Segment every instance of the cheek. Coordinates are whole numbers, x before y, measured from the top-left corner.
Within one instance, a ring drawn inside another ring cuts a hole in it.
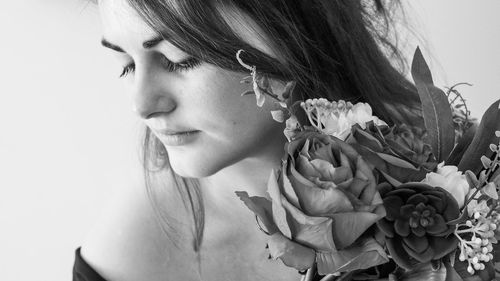
[[[271,110],[274,106],[274,102],[271,98],[267,98],[263,107],[257,107],[255,95],[249,95],[241,96],[241,94],[252,89],[252,85],[247,83],[240,83],[241,79],[249,75],[244,73],[237,73],[226,71],[214,67],[212,68],[203,70],[203,76],[199,76],[196,83],[189,83],[193,88],[189,91],[195,95],[190,100],[191,105],[190,108],[194,112],[196,121],[201,127],[212,139],[216,139],[220,143],[230,146],[247,146],[248,143],[260,142],[262,138],[268,139],[281,137],[283,133],[284,124],[278,123],[272,119]]]
[[[241,96],[242,93],[252,89],[250,84],[239,82],[247,75],[239,73],[235,73],[221,70],[212,66],[212,69],[206,69],[194,82],[190,84],[192,88],[188,91],[194,94],[189,102],[191,103],[193,110],[203,114],[199,117],[210,123],[214,122],[213,126],[231,126],[236,127],[241,126],[245,126],[248,119],[263,110],[256,106],[255,97],[252,95]]]

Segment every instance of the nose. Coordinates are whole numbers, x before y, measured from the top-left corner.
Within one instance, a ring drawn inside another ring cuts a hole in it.
[[[168,85],[167,77],[158,72],[152,67],[146,67],[148,66],[140,68],[136,67],[132,97],[133,107],[133,111],[137,113],[141,119],[148,119],[157,114],[162,113],[169,113],[176,109],[176,103]]]

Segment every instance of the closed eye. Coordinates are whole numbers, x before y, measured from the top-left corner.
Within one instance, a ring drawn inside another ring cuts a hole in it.
[[[120,75],[119,74],[119,78],[122,78],[126,76],[130,73],[135,71],[135,63],[131,63],[127,65],[123,68],[123,69]]]
[[[160,58],[162,67],[169,72],[180,72],[187,71],[196,67],[202,64],[202,61],[194,57],[191,57],[178,63],[173,62],[164,56],[162,55]],[[130,63],[124,67],[119,77],[122,78],[135,71],[135,63]]]

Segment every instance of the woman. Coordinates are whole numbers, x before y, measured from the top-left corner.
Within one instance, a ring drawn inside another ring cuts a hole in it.
[[[391,8],[381,1],[325,0],[303,1],[296,0],[248,1],[166,1],[102,0],[98,2],[103,24],[103,45],[114,50],[124,66],[120,76],[129,81],[134,109],[147,127],[144,145],[144,162],[147,187],[124,192],[110,207],[108,212],[78,251],[74,271],[74,280],[299,280],[297,271],[284,266],[280,261],[269,260],[265,236],[258,228],[252,215],[236,197],[234,191],[241,190],[264,197],[269,171],[279,165],[285,140],[283,133],[284,125],[274,121],[269,113],[276,105],[268,101],[261,107],[256,106],[254,97],[240,94],[252,89],[250,85],[239,82],[249,74],[236,60],[236,51],[243,49],[242,59],[272,77],[285,81],[296,81],[294,99],[319,97],[369,102],[378,116],[390,123],[405,122],[419,123],[418,98],[413,87],[396,69],[385,54],[398,59],[397,49],[386,39],[390,29]]]

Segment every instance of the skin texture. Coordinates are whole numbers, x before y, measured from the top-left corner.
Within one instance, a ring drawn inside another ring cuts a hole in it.
[[[296,270],[285,267],[280,261],[268,260],[267,237],[260,231],[255,223],[255,218],[235,195],[234,190],[245,191],[252,195],[266,196],[266,186],[271,170],[277,167],[283,154],[283,145],[286,140],[283,134],[283,125],[273,120],[269,111],[278,107],[267,100],[262,108],[257,107],[255,97],[251,95],[242,97],[241,93],[251,89],[251,85],[239,83],[241,79],[249,74],[227,71],[205,63],[187,71],[169,72],[161,62],[163,56],[177,64],[190,56],[164,40],[150,50],[143,48],[142,43],[157,36],[124,0],[101,0],[99,6],[103,29],[103,38],[124,51],[115,53],[123,66],[135,63],[135,71],[124,78],[129,85],[131,102],[140,119],[152,129],[195,130],[200,132],[186,144],[179,146],[166,146],[172,167],[179,175],[199,178],[206,210],[205,234],[199,257],[201,262],[198,268],[196,253],[192,250],[190,226],[191,220],[175,191],[173,185],[165,184],[165,208],[179,220],[176,230],[179,240],[177,245],[166,237],[155,218],[143,187],[125,188],[117,194],[82,245],[81,255],[95,270],[108,280],[200,280],[198,272],[207,280],[294,280],[300,278]],[[272,50],[250,33],[255,30],[236,26],[242,22],[235,15],[235,31],[242,32],[241,36],[260,49],[272,54]]]
[[[149,50],[142,47],[142,43],[158,36],[123,0],[105,0],[99,4],[103,26],[103,38],[125,51],[118,55],[125,65],[135,63],[135,71],[124,77],[130,84],[132,105],[139,117],[156,133],[162,129],[178,131],[201,131],[186,145],[174,146],[164,143],[168,152],[172,168],[181,176],[199,178],[209,176],[222,169],[244,159],[265,157],[283,140],[282,125],[272,120],[270,113],[273,104],[269,102],[262,108],[257,107],[253,95],[241,97],[240,94],[251,89],[250,85],[239,83],[249,73],[238,73],[229,71],[204,63],[192,69],[172,72],[166,69],[162,64],[162,56],[175,63],[183,61],[191,57],[165,40]]]

